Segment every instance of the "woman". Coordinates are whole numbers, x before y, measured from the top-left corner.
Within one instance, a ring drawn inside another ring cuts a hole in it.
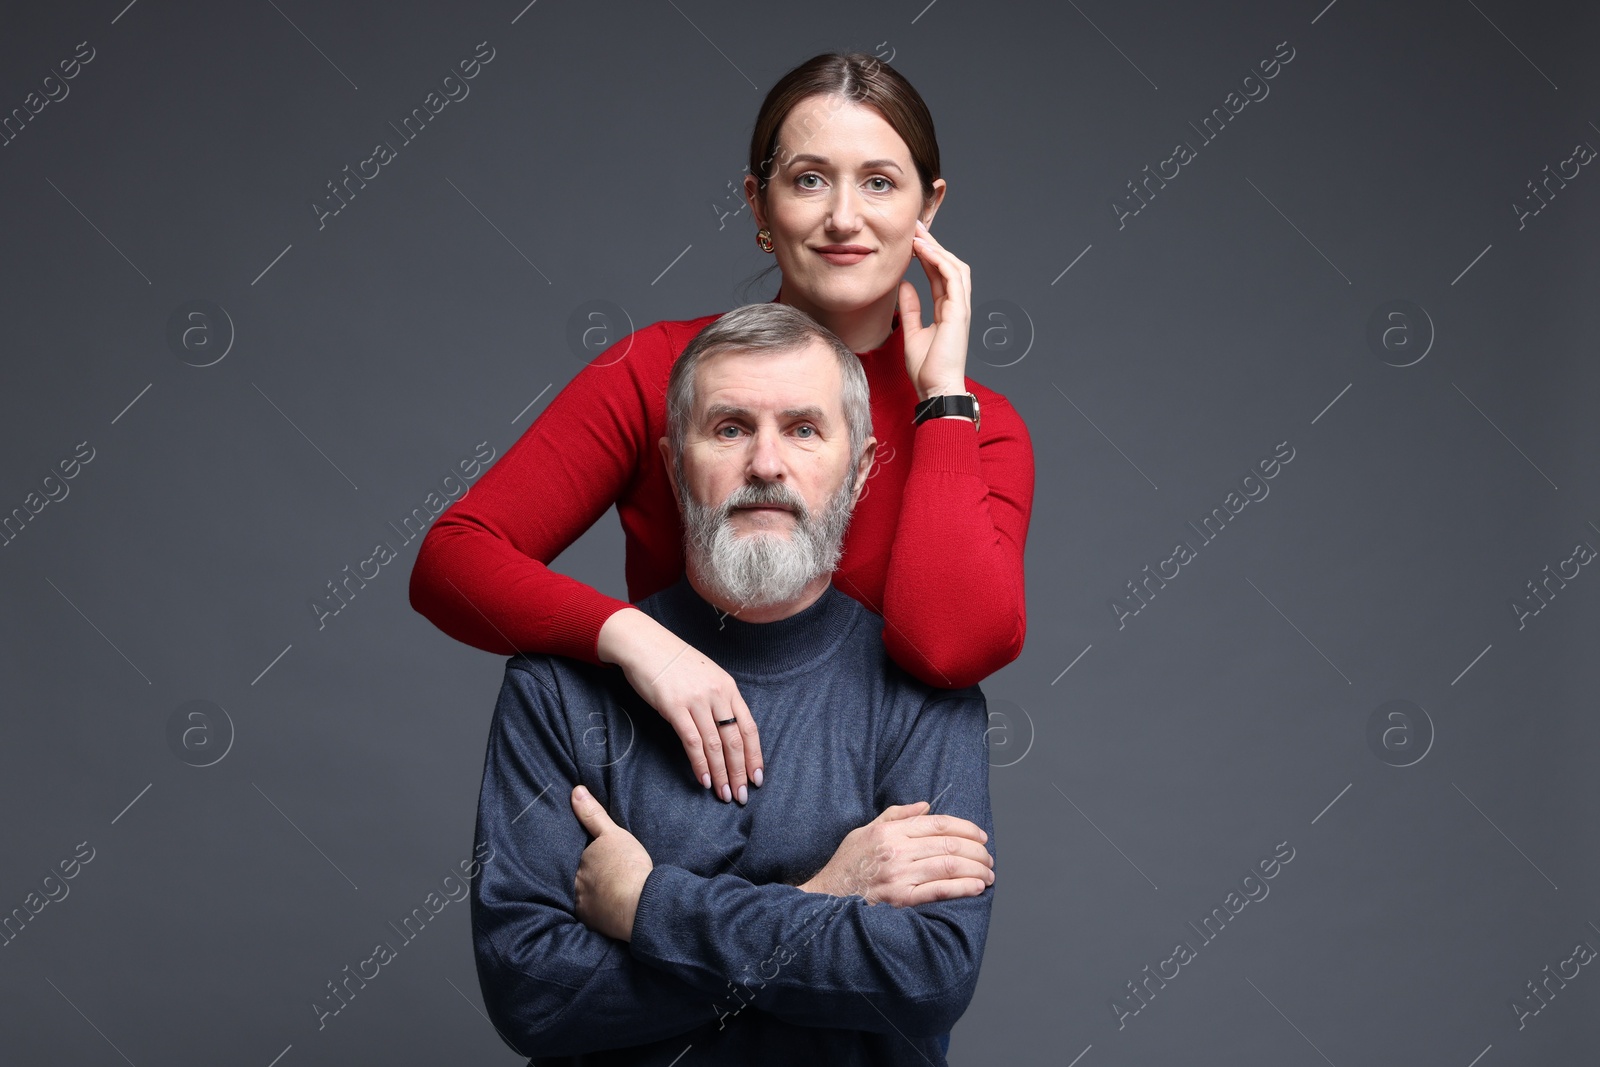
[[[921,97],[900,74],[871,56],[820,54],[786,74],[768,94],[755,123],[745,187],[762,249],[774,255],[783,279],[775,300],[803,309],[860,356],[869,380],[878,461],[849,527],[834,584],[885,619],[883,638],[892,659],[924,682],[949,688],[971,685],[1017,657],[1025,635],[1023,552],[1033,493],[1032,447],[1020,417],[1002,396],[964,379],[970,316],[970,273],[927,231],[945,194],[931,118]],[[413,607],[458,640],[501,655],[531,650],[621,667],[634,690],[669,722],[685,746],[695,778],[724,801],[747,800],[746,779],[759,786],[765,776],[758,731],[732,677],[644,613],[546,566],[615,503],[625,530],[627,593],[635,602],[673,583],[683,574],[682,526],[656,443],[664,433],[666,384],[673,359],[713,316],[656,323],[625,338],[578,373],[500,461],[436,521],[420,547],[409,587]],[[929,277],[934,322],[924,327],[918,294],[904,276],[913,255]]]

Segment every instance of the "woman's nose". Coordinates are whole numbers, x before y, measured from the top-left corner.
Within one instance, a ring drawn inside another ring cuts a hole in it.
[[[847,184],[842,184],[835,189],[828,219],[828,230],[835,232],[851,233],[859,228],[860,212],[860,203],[854,190]]]

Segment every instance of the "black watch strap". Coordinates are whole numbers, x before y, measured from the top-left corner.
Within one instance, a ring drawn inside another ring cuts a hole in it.
[[[980,417],[977,399],[974,394],[968,393],[940,395],[927,398],[916,405],[913,425],[917,425],[929,419],[952,415],[962,416],[972,420],[976,428],[979,424]]]

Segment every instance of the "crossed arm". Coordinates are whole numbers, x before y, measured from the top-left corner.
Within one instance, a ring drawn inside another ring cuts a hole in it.
[[[504,843],[473,885],[472,912],[478,969],[489,1016],[518,1054],[552,1056],[643,1044],[685,1032],[752,1007],[798,1025],[935,1035],[947,1032],[972,998],[987,930],[990,892],[902,908],[872,906],[859,896],[834,896],[780,884],[756,885],[730,874],[705,877],[665,862],[649,868],[638,886],[626,943],[583,924],[575,884],[590,835],[568,804],[581,777],[565,716],[536,659],[509,666],[491,730],[478,816],[479,839]],[[938,797],[938,809],[971,818],[991,836],[982,696],[972,689],[930,701],[879,783],[878,807]]]

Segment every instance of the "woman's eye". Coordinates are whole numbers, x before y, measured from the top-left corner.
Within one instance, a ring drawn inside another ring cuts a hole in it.
[[[886,192],[893,187],[893,183],[887,178],[880,176],[876,176],[868,180],[871,182],[879,182],[884,183],[880,186],[875,188],[874,191],[881,192]]]
[[[814,180],[820,182],[820,176],[815,174],[803,174],[796,181],[797,185],[804,189],[815,189],[819,187],[818,185],[805,184],[809,181]]]

